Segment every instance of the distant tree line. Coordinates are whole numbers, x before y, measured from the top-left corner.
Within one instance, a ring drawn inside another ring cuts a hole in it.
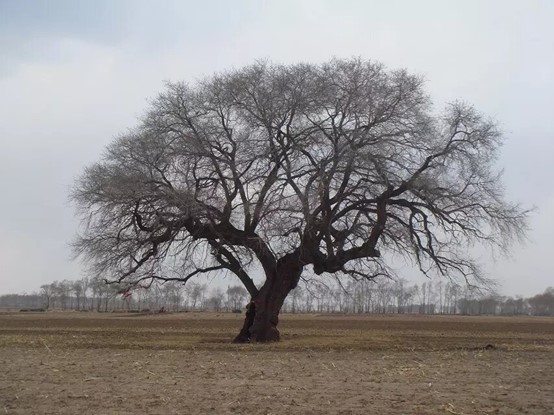
[[[369,281],[365,280],[349,282],[346,286],[338,285],[315,284],[311,283],[295,289],[285,303],[284,311],[291,312],[344,313],[386,313],[488,315],[519,315],[554,316],[554,288],[549,288],[543,293],[528,298],[503,296],[484,291],[478,288],[430,280],[421,284],[410,284],[405,280],[382,279],[378,281]]]
[[[102,278],[85,278],[74,281],[64,280],[42,285],[38,293],[26,294],[12,294],[0,296],[0,308],[21,309],[70,310],[107,312],[112,311],[206,311],[210,310],[221,311],[241,310],[246,303],[247,292],[242,286],[230,286],[227,290],[217,287],[208,292],[206,284],[190,283],[186,285],[176,282],[156,283],[149,287],[138,288],[131,290],[124,286],[115,284],[106,284]]]
[[[409,284],[405,279],[382,279],[378,281],[350,281],[345,286],[336,282],[324,283],[321,279],[300,284],[285,301],[283,311],[293,313],[409,313],[415,314],[520,315],[554,316],[554,288],[550,287],[543,293],[527,298],[520,297],[515,298],[486,293],[471,287],[465,287],[451,283],[430,280],[421,284]],[[12,294],[0,296],[0,308],[35,310],[73,310],[102,312],[121,311],[215,311],[219,312],[242,311],[249,300],[248,292],[241,286],[215,287],[208,291],[207,285],[196,282],[184,285],[178,282],[155,283],[148,287],[132,289],[116,284],[106,284],[101,278],[84,278],[74,281],[64,280],[42,285],[38,293],[26,294]]]

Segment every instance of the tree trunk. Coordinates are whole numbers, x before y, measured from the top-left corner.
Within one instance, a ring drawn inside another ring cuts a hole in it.
[[[256,342],[272,342],[280,340],[280,334],[277,328],[279,313],[286,298],[290,291],[297,286],[303,268],[297,257],[289,257],[285,256],[278,262],[274,272],[267,275],[266,281],[256,296],[251,301],[248,305],[244,325],[240,332],[234,340],[235,343]]]

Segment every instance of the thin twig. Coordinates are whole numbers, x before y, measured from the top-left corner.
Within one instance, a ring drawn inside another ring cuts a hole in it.
[[[49,347],[43,339],[41,338],[40,340],[45,347],[48,351],[50,353],[52,353],[51,349]]]
[[[463,413],[454,411],[453,409],[454,407],[455,406],[449,403],[448,406],[450,407],[446,407],[445,410],[450,413],[456,415],[463,415]]]

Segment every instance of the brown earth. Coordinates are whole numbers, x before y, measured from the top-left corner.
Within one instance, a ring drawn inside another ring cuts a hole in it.
[[[338,414],[554,414],[554,318],[532,318],[416,316],[305,316],[285,315],[280,322],[283,342],[267,345],[237,345],[229,343],[242,324],[242,316],[229,314],[195,314],[151,315],[79,313],[0,313],[0,414]]]

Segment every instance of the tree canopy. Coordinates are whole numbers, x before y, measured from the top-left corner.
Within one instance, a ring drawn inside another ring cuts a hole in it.
[[[390,70],[378,63],[359,59],[335,60],[321,64],[276,65],[263,62],[206,78],[196,84],[168,83],[136,127],[112,141],[101,161],[87,168],[71,192],[85,226],[75,242],[76,253],[85,257],[93,273],[115,281],[141,285],[154,279],[187,281],[198,274],[222,271],[233,273],[243,284],[253,300],[238,341],[278,340],[277,317],[284,300],[306,269],[314,273],[369,279],[390,274],[383,253],[393,253],[415,262],[424,273],[434,272],[473,281],[483,277],[469,249],[477,242],[505,250],[525,231],[526,210],[505,200],[501,176],[494,166],[503,137],[496,124],[462,101],[450,104],[439,114],[432,109],[421,78],[402,70]],[[266,280],[257,286],[249,272],[256,267],[263,270]]]

